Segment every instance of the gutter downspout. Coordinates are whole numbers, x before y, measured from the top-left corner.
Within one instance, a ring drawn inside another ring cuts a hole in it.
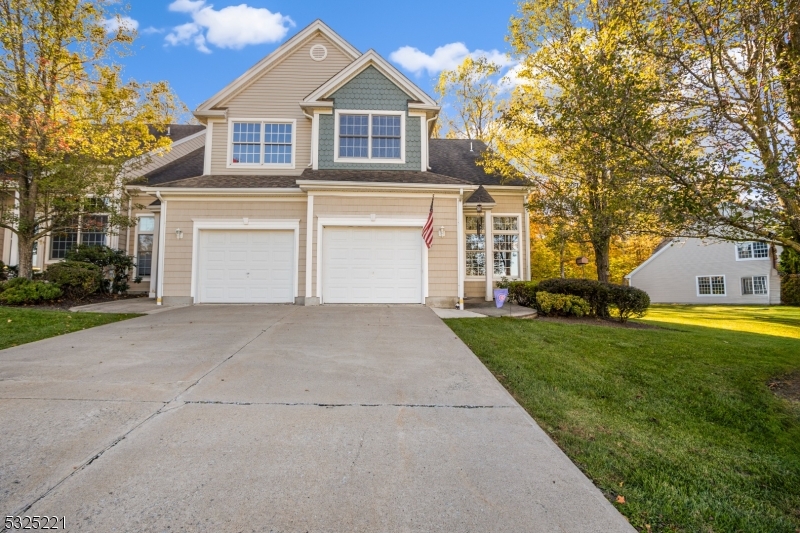
[[[426,156],[427,161],[426,162],[426,166],[427,170],[431,170],[430,164],[430,123],[438,118],[438,112],[436,115],[426,121],[426,127],[428,132],[426,141],[427,145]]]
[[[313,163],[314,145],[314,137],[312,133],[311,138],[310,157],[310,161],[307,167],[312,167]],[[303,109],[303,115],[307,118],[312,121],[312,130],[313,128],[313,124],[314,120],[312,116],[308,114]]]
[[[158,266],[158,276],[156,288],[156,305],[161,306],[163,301],[164,260],[166,229],[167,201],[162,198],[160,191],[156,191],[156,196],[161,203],[159,235]]]

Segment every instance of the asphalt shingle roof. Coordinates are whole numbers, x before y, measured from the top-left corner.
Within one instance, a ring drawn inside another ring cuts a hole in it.
[[[201,147],[167,164],[152,171],[144,176],[148,185],[157,185],[203,174],[204,164],[204,147]]]
[[[481,184],[465,202],[467,204],[483,204],[496,203],[495,200]]]

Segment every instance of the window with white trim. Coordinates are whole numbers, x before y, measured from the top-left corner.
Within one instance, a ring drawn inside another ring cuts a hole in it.
[[[287,121],[272,120],[268,121],[231,121],[231,136],[230,165],[251,165],[285,167],[293,167],[294,127],[294,121]]]
[[[392,162],[402,162],[404,155],[403,145],[404,139],[404,122],[402,113],[354,111],[355,112],[337,112],[336,119],[337,150],[335,160],[376,160]]]
[[[74,218],[71,223],[65,224],[63,228],[53,232],[50,241],[50,260],[64,259],[69,251],[79,243],[83,245],[94,246],[102,246],[107,245],[109,232],[109,216],[105,214],[94,213],[81,215]],[[88,209],[102,209],[105,205],[104,200],[89,199],[86,204]]]
[[[494,275],[504,277],[519,277],[519,242],[520,236],[519,217],[515,216],[492,216],[493,225],[492,232],[493,241]]]
[[[137,229],[136,254],[136,265],[137,276],[145,277],[151,275],[153,251],[154,232],[155,226],[153,216],[142,216],[138,218]]]
[[[736,243],[736,260],[767,259],[769,258],[769,247],[768,243],[755,241],[753,242]]]
[[[767,276],[749,276],[741,278],[742,295],[768,295],[767,282]]]
[[[699,296],[726,296],[725,278],[724,276],[697,276],[697,292]]]
[[[485,217],[481,216],[467,216],[465,225],[466,241],[466,276],[477,277],[485,277],[485,262],[486,257],[485,250]]]

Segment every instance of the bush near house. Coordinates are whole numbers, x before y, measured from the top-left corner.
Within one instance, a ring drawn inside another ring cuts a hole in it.
[[[632,287],[620,285],[613,285],[609,284],[610,300],[612,306],[616,308],[620,322],[624,322],[631,317],[643,317],[650,305],[650,299],[648,294],[643,290]]]
[[[14,278],[4,283],[0,284],[0,304],[16,305],[31,304],[53,300],[62,296],[62,291],[57,285],[41,281],[32,281],[25,278]]]
[[[591,310],[590,315],[605,318],[610,316],[609,311],[610,295],[609,284],[594,280],[584,279],[568,279],[554,278],[539,282],[537,290],[555,294],[567,294],[580,297],[589,303]]]
[[[536,296],[540,292],[573,296],[578,297],[587,302],[590,310],[585,315],[606,318],[611,316],[610,308],[615,308],[620,321],[624,322],[632,316],[641,316],[649,309],[650,299],[646,292],[636,288],[585,279],[569,279],[553,278],[536,283],[530,282],[510,282],[509,287],[509,297],[521,305],[534,307],[546,314],[549,314],[538,306]]]
[[[800,305],[800,274],[787,274],[781,277],[781,302],[786,305]]]
[[[50,282],[60,287],[66,297],[75,300],[81,300],[94,293],[100,290],[103,280],[101,268],[91,263],[75,261],[64,261],[52,265],[47,269],[46,276]]]
[[[136,265],[133,257],[126,254],[124,250],[115,250],[107,246],[89,245],[77,245],[66,254],[65,260],[90,263],[99,267],[103,275],[100,289],[104,292],[112,294],[122,294],[128,291],[133,269]],[[142,279],[138,277],[133,280],[138,282]]]
[[[587,315],[591,310],[589,303],[581,297],[565,294],[554,294],[541,291],[536,293],[536,303],[537,310],[546,315],[553,316],[575,316],[579,318]]]
[[[514,282],[509,282],[507,287],[509,291],[509,300],[522,306],[529,307],[535,307],[536,301],[536,293],[538,286],[537,282],[523,281],[512,281]]]

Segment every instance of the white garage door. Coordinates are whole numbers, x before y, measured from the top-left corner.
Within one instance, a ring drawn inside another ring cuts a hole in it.
[[[294,301],[294,232],[270,230],[201,230],[200,235],[198,301],[205,303],[282,303]]]
[[[421,228],[385,228],[329,227],[323,230],[323,303],[422,303],[422,248]]]

